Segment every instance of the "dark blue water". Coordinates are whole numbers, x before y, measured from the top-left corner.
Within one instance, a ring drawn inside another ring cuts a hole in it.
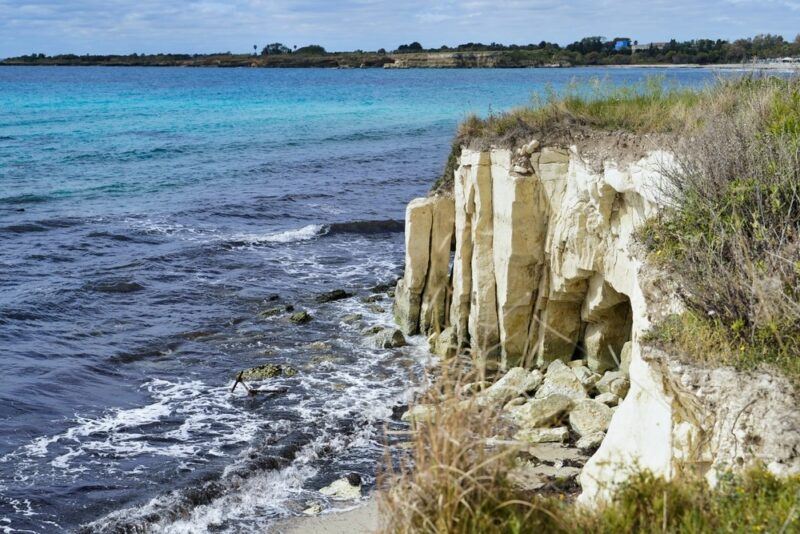
[[[357,298],[327,304],[314,303],[319,292],[342,287],[363,296],[381,294],[375,285],[392,282],[402,269],[402,235],[397,231],[407,200],[425,193],[443,166],[457,122],[471,112],[482,114],[523,104],[549,86],[559,90],[572,81],[600,77],[616,84],[632,84],[655,71],[586,69],[558,70],[268,70],[61,68],[1,68],[0,73],[0,465],[0,532],[112,531],[127,528],[166,532],[257,531],[277,517],[296,514],[312,501],[328,503],[316,490],[344,473],[359,472],[370,486],[384,446],[383,426],[392,424],[392,407],[403,404],[425,357],[420,342],[401,350],[381,351],[365,347],[360,328],[390,321],[388,298],[371,307]],[[229,391],[235,371],[264,363],[288,364],[300,370],[297,376],[274,379],[271,385],[289,388],[285,394],[253,398]],[[263,310],[286,304],[311,311],[315,321],[298,327],[282,316],[262,317]],[[713,78],[708,70],[666,71],[668,82],[697,85]],[[361,312],[362,323],[345,324],[343,315]]]

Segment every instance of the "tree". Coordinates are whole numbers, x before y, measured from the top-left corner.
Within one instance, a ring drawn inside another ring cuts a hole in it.
[[[257,55],[257,51],[258,45],[256,44],[253,45],[254,51],[254,55]]]
[[[309,45],[296,49],[295,54],[306,55],[322,55],[326,54],[325,48],[319,45]]]
[[[404,44],[399,46],[397,50],[399,52],[418,52],[423,50],[422,45],[416,41],[409,44]]]
[[[265,46],[262,50],[261,55],[274,55],[287,54],[292,51],[287,47],[281,43],[272,43]]]

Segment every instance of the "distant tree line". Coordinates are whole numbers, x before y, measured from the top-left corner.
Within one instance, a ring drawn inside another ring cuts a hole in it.
[[[800,35],[791,41],[779,35],[763,34],[750,38],[731,41],[704,39],[645,44],[623,37],[608,39],[598,36],[586,37],[565,46],[545,41],[523,45],[508,45],[492,42],[488,44],[472,42],[457,45],[426,49],[417,41],[399,45],[393,54],[444,52],[466,54],[477,52],[501,52],[500,66],[532,66],[552,64],[574,65],[675,64],[696,64],[737,63],[760,59],[770,59],[786,57],[800,57]],[[258,45],[253,46],[256,55],[225,52],[209,54],[130,54],[126,55],[66,54],[48,56],[40,52],[3,60],[1,64],[107,65],[153,66],[184,65],[249,66],[253,63],[288,65],[294,63],[303,66],[328,66],[343,62],[351,62],[355,65],[379,66],[392,61],[383,47],[376,51],[328,52],[322,45],[289,46],[276,42],[264,46],[259,54],[263,57],[278,56],[272,60],[257,59]]]

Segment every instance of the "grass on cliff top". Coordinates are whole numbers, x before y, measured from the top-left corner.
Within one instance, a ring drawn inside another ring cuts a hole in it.
[[[566,533],[608,534],[650,532],[676,533],[737,532],[800,532],[800,476],[779,480],[759,466],[740,475],[725,475],[713,491],[700,476],[687,473],[669,483],[646,472],[635,473],[615,494],[610,503],[592,510],[573,504],[574,490],[553,480],[548,489],[535,492],[523,490],[515,485],[513,471],[521,449],[512,443],[492,440],[495,435],[503,432],[503,423],[496,409],[479,408],[476,403],[464,402],[461,386],[466,380],[456,379],[445,369],[442,379],[430,390],[423,401],[434,406],[428,423],[417,423],[411,436],[409,459],[383,477],[382,484],[386,489],[378,494],[383,533],[425,534]]]
[[[750,369],[767,363],[782,370],[794,382],[800,385],[800,80],[764,79],[727,84],[736,88],[737,99],[729,100],[724,86],[720,102],[708,101],[708,119],[675,146],[676,165],[664,171],[667,209],[646,224],[639,235],[650,251],[652,259],[663,266],[677,282],[680,294],[688,309],[682,317],[672,318],[658,326],[652,337],[683,351],[697,361],[730,364]]]

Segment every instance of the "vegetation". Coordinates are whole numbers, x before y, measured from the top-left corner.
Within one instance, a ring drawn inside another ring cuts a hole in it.
[[[650,222],[641,235],[655,257],[675,276],[689,313],[662,324],[654,338],[679,347],[696,359],[717,360],[751,368],[763,363],[776,364],[796,380],[800,380],[800,80],[748,79],[723,84],[704,99],[702,110],[703,117],[689,139],[685,135],[676,147],[677,165],[666,172],[670,209]],[[715,340],[715,347],[708,347],[709,339]]]
[[[430,65],[441,66],[436,61],[436,53],[454,56],[456,67],[473,67],[479,65],[474,59],[483,53],[491,56],[493,65],[500,67],[531,67],[551,65],[563,66],[664,64],[695,64],[738,63],[758,60],[800,56],[800,35],[791,42],[778,35],[767,34],[733,41],[701,39],[681,42],[675,41],[642,45],[620,37],[609,40],[597,36],[584,38],[565,46],[544,41],[537,44],[517,45],[470,43],[426,49],[417,41],[401,45],[393,52],[398,55],[434,54]],[[254,58],[252,54],[233,54],[229,53],[201,54],[62,55],[48,56],[38,53],[0,60],[0,65],[103,65],[126,66],[284,66],[310,67],[351,66],[379,66],[394,62],[383,49],[373,52],[356,51],[348,52],[328,53],[319,45],[309,45],[293,49],[281,43],[271,43],[262,48],[260,58]],[[308,56],[333,55],[336,61],[309,61]]]
[[[571,493],[560,491],[556,484],[550,491],[534,493],[518,488],[513,473],[520,451],[512,444],[491,439],[504,431],[499,414],[490,409],[481,409],[462,397],[464,379],[446,371],[424,400],[433,403],[433,411],[424,423],[418,423],[412,434],[410,457],[395,470],[385,474],[383,482],[389,489],[380,493],[378,499],[385,532],[398,533],[568,533],[607,534],[648,532],[681,533],[727,532],[794,532],[800,529],[800,477],[778,479],[759,467],[740,475],[727,475],[712,491],[703,479],[687,474],[682,478],[667,482],[646,472],[635,475],[619,488],[610,503],[593,510],[574,506]]]

